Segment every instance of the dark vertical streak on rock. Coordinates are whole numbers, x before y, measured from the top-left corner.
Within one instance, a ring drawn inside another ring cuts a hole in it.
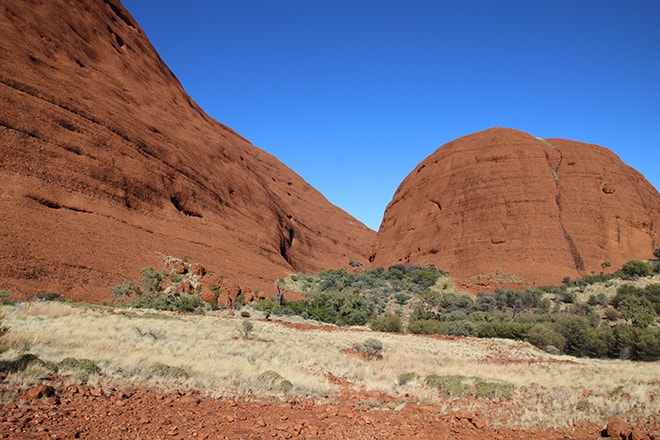
[[[559,160],[555,168],[550,167],[555,178],[556,192],[555,200],[557,205],[560,225],[565,239],[567,243],[576,268],[579,272],[583,272],[585,269],[584,261],[573,239],[565,226],[563,216],[563,209],[561,199],[561,191],[559,177],[559,170],[563,161],[563,156],[561,150],[555,146],[544,140],[541,141],[556,150],[559,154]]]

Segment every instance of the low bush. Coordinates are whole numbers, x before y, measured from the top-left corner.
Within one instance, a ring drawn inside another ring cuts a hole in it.
[[[548,347],[553,347],[560,352],[564,350],[566,343],[565,337],[552,329],[550,324],[544,323],[540,324],[537,324],[530,328],[527,334],[527,341],[534,345],[546,351],[555,351]]]
[[[153,292],[149,293],[139,293],[136,297],[125,304],[127,307],[150,309],[169,311],[175,311],[187,313],[195,313],[203,311],[206,307],[206,303],[202,300],[200,296],[196,294],[178,294],[156,293]]]
[[[397,377],[397,381],[398,385],[404,385],[411,382],[418,380],[419,380],[420,377],[418,373],[413,372],[410,372],[401,374]]]
[[[655,322],[656,314],[652,303],[645,298],[636,296],[628,296],[619,302],[618,308],[623,319],[631,322],[633,326],[645,328]]]
[[[373,320],[370,324],[371,329],[375,331],[385,332],[400,333],[404,330],[402,325],[401,318],[395,314],[388,313]]]
[[[244,320],[243,320],[238,328],[239,336],[245,339],[249,339],[254,329],[254,324],[250,321],[246,319]]]
[[[622,267],[621,271],[626,277],[631,278],[636,278],[648,276],[653,273],[653,269],[650,263],[645,261],[637,260],[632,260],[625,263]]]
[[[182,379],[186,379],[190,377],[190,373],[186,369],[179,367],[171,366],[160,362],[156,362],[151,364],[149,368],[149,372],[152,376],[156,376],[166,378]]]
[[[528,323],[505,321],[500,322],[489,322],[479,325],[477,332],[477,336],[484,338],[502,338],[520,340],[526,339],[529,331],[533,326],[535,324]]]
[[[370,338],[360,343],[355,343],[352,345],[352,349],[361,354],[368,359],[377,358],[381,358],[382,356],[381,352],[383,348],[383,343],[379,340],[374,338]]]
[[[35,355],[30,353],[25,353],[12,360],[0,360],[0,372],[9,373],[14,373],[26,370],[29,368],[36,367],[44,370],[47,374],[54,373],[58,371],[57,365],[51,362],[44,361]]]
[[[267,370],[260,374],[256,379],[258,384],[263,388],[269,391],[289,392],[293,387],[292,383],[277,372],[272,370]]]
[[[82,371],[89,374],[101,374],[101,370],[95,362],[89,359],[65,358],[57,364],[60,372],[68,370]]]
[[[159,272],[151,266],[149,266],[141,269],[142,279],[142,284],[148,293],[158,293],[162,291],[162,282],[167,276],[167,271]]]
[[[257,310],[263,312],[266,319],[269,320],[272,313],[276,313],[276,314],[281,312],[281,307],[275,300],[268,298],[269,299],[264,299],[258,302],[256,306]]]
[[[471,321],[467,320],[462,320],[460,321],[452,321],[446,322],[447,330],[447,334],[457,336],[477,336],[477,325]]]
[[[131,281],[126,281],[126,282],[113,286],[111,290],[112,300],[113,304],[121,305],[125,304],[132,297],[140,293],[140,287],[136,284]]]
[[[467,377],[458,375],[442,376],[433,374],[425,377],[425,383],[429,386],[437,389],[446,396],[453,397],[461,397],[469,395],[479,398],[495,399],[502,398],[509,398],[514,393],[515,389],[513,385],[505,382],[484,380],[473,377]]]
[[[617,357],[624,359],[643,361],[655,361],[660,360],[660,328],[656,327],[652,328],[643,328],[624,325],[620,325],[613,328],[614,343],[610,353],[610,357]]]
[[[11,292],[8,290],[0,290],[0,305],[9,305],[14,303],[14,302],[11,298]]]
[[[89,359],[65,358],[57,364],[59,374],[67,374],[73,376],[79,383],[87,383],[90,375],[100,375],[102,372],[100,367],[96,363]]]
[[[660,315],[660,284],[656,283],[652,283],[643,288],[640,288],[632,284],[625,284],[620,286],[617,290],[617,292],[612,299],[612,303],[618,310],[622,302],[627,298],[633,297],[646,299],[652,304],[654,312],[656,316]]]
[[[586,356],[588,350],[587,348],[590,342],[590,334],[591,325],[587,319],[583,317],[567,314],[560,314],[555,316],[552,325],[552,329],[556,332],[562,335],[565,339],[565,353],[576,356]]]
[[[447,334],[448,330],[447,325],[443,322],[437,320],[431,319],[422,319],[420,320],[411,320],[408,325],[408,332],[415,334]]]

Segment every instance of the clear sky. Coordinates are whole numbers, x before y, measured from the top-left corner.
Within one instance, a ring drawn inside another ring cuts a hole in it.
[[[456,138],[495,126],[517,128],[538,137],[558,137],[602,145],[616,152],[624,162],[640,171],[656,188],[660,188],[660,1],[656,0],[395,0],[122,0],[193,99],[211,116],[231,127],[254,144],[276,156],[334,203],[377,231],[385,208],[401,181],[423,160],[440,146]]]

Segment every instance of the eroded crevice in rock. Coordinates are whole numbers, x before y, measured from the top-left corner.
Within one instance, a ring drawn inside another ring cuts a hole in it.
[[[38,203],[48,208],[53,209],[63,209],[72,211],[80,213],[92,213],[92,211],[87,210],[80,208],[64,205],[58,202],[34,195],[27,195],[26,197],[37,202]]]
[[[127,14],[125,14],[121,7],[115,4],[110,0],[104,0],[105,4],[107,4],[116,16],[123,22],[131,28],[136,29],[136,25]]]
[[[579,272],[583,272],[585,269],[584,261],[575,242],[565,226],[564,221],[560,182],[559,175],[559,170],[563,161],[563,155],[560,149],[543,139],[539,139],[545,144],[552,148],[558,153],[559,157],[557,164],[553,167],[548,156],[548,161],[555,183],[556,190],[555,201],[557,206],[559,222],[565,239],[568,245],[575,267]]]
[[[294,237],[294,228],[288,225],[281,235],[280,240],[280,254],[284,260],[288,262],[292,266],[294,266],[289,251],[293,243]]]

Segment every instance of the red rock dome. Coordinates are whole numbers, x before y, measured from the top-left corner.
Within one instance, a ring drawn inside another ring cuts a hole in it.
[[[417,166],[401,184],[387,208],[378,235],[373,258],[373,265],[384,266],[396,263],[433,264],[464,280],[489,279],[500,276],[511,282],[520,279],[530,284],[558,284],[566,276],[573,278],[601,271],[603,262],[610,262],[614,269],[630,259],[652,258],[654,248],[660,245],[660,194],[640,173],[624,164],[613,152],[600,146],[560,139],[540,139],[514,129],[494,128],[457,139],[441,147]],[[478,288],[494,286],[488,281]]]
[[[111,286],[127,279],[140,280],[140,267],[161,265],[159,254],[185,257],[237,282],[244,291],[274,291],[273,280],[293,272],[310,272],[347,265],[350,260],[367,261],[376,233],[331,203],[279,160],[254,146],[231,129],[209,117],[193,102],[151,45],[141,28],[117,0],[50,0],[46,2],[11,1],[0,7],[0,198],[0,289],[9,289],[17,298],[53,291],[75,299],[98,302],[109,298]]]

